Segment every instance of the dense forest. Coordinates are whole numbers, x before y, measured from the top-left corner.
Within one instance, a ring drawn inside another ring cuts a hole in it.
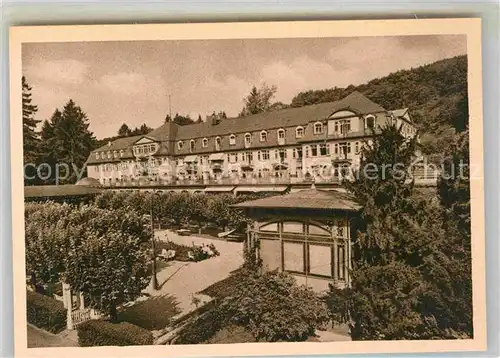
[[[425,151],[429,154],[441,154],[446,150],[448,144],[453,137],[455,131],[463,132],[467,127],[468,121],[467,74],[467,56],[459,56],[419,67],[392,73],[385,77],[372,80],[365,84],[343,88],[334,88],[301,92],[292,99],[290,107],[298,107],[313,104],[340,100],[354,91],[359,91],[372,100],[387,109],[410,108],[411,113],[420,130],[422,142]]]

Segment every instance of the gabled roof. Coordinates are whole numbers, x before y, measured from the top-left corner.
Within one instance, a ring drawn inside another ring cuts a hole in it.
[[[138,136],[134,136],[124,137],[116,139],[109,144],[105,144],[92,152],[99,152],[111,150],[115,150],[124,149],[131,145],[144,136],[145,135],[136,135]]]
[[[266,129],[303,125],[311,121],[325,119],[338,110],[350,109],[360,114],[375,113],[385,111],[383,107],[370,100],[359,92],[355,91],[341,100],[334,102],[328,102],[305,106],[261,113],[240,118],[231,118],[221,120],[219,124],[214,125],[210,122],[206,122],[183,126],[178,126],[177,131],[176,140],[184,140],[193,138],[206,137],[242,132],[251,132]],[[153,131],[149,135],[156,135]]]
[[[175,135],[176,129],[182,126],[180,126],[175,123],[171,122],[167,122],[162,125],[151,132],[148,133],[147,136],[155,139],[161,141],[170,140],[173,135]]]
[[[312,126],[314,122],[326,119],[332,114],[341,110],[350,110],[358,115],[374,114],[377,118],[386,114],[386,110],[360,93],[355,91],[339,101],[322,103],[300,107],[283,109],[274,111],[261,113],[240,118],[223,119],[217,124],[213,125],[211,121],[182,126],[172,122],[165,123],[148,134],[121,138],[101,147],[90,154],[87,163],[118,162],[122,159],[133,159],[134,157],[131,146],[143,136],[161,142],[159,151],[154,155],[186,155],[191,154],[189,146],[185,145],[181,150],[173,142],[194,139],[207,138],[211,141],[207,147],[202,147],[201,140],[196,140],[194,154],[212,153],[215,149],[213,141],[216,136],[222,136],[222,150],[236,150],[245,149],[243,133],[252,133],[252,149],[278,146],[276,132],[277,128],[294,128],[301,125],[304,129],[304,136],[300,139],[296,138],[294,131],[287,129],[286,138],[286,144],[291,145],[301,142],[318,140],[320,136],[314,135]],[[95,152],[104,152],[124,149],[124,155],[119,158],[96,158]],[[260,142],[258,137],[261,130],[268,130],[268,141]],[[236,145],[230,145],[227,138],[232,133],[237,134]]]
[[[283,195],[269,197],[243,202],[231,206],[235,208],[243,208],[296,209],[294,208],[307,209],[338,210],[357,212],[362,207],[357,203],[352,195],[334,190],[330,191],[314,189],[309,189]]]
[[[401,117],[403,116],[408,112],[408,108],[403,108],[405,109],[398,109],[390,111],[394,114],[395,117]]]
[[[133,144],[137,143],[139,141],[144,138],[148,139],[152,141],[155,141],[159,140],[157,138],[152,136],[148,134],[144,134],[146,135],[142,135],[136,140],[131,144]]]

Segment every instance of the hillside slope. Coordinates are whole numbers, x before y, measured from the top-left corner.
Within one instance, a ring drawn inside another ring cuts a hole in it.
[[[302,92],[298,94],[292,99],[291,106],[296,107],[312,104],[339,100],[354,91],[359,91],[375,102],[380,104],[387,109],[410,108],[411,113],[420,130],[422,142],[425,151],[429,154],[441,154],[446,148],[455,131],[462,131],[468,126],[467,74],[467,59],[465,55],[439,61],[431,64],[408,70],[402,70],[358,86],[349,86],[345,88],[335,88]]]

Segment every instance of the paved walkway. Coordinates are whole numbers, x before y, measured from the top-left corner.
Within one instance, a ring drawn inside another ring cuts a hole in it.
[[[220,252],[220,256],[214,257],[198,262],[182,262],[172,261],[169,266],[158,272],[157,276],[160,289],[155,291],[148,287],[146,292],[153,296],[161,296],[167,294],[174,296],[178,303],[178,307],[184,314],[197,307],[193,302],[193,295],[202,301],[208,301],[210,297],[196,293],[215,283],[228,277],[230,273],[240,267],[244,263],[243,252],[243,244],[236,242],[229,242],[222,240],[202,238],[195,235],[187,236],[181,236],[172,231],[164,230],[155,233],[160,240],[167,240],[180,244],[190,246],[194,243],[196,245],[208,244],[213,243],[218,251]]]
[[[69,337],[67,331],[64,331],[58,334],[54,334],[29,324],[28,323],[27,328],[28,348],[41,347],[77,347],[78,345],[77,341]]]
[[[348,335],[330,331],[322,331],[318,330],[314,333],[316,333],[318,341],[323,342],[329,342],[346,341],[350,341],[352,340],[350,336]]]

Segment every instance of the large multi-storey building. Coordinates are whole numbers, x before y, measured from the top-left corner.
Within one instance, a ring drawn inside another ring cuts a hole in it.
[[[169,121],[146,135],[120,138],[92,152],[87,161],[88,176],[97,179],[105,186],[133,187],[154,185],[172,189],[182,187],[208,191],[259,191],[264,184],[268,185],[268,190],[283,190],[289,185],[298,185],[313,181],[318,184],[337,185],[349,167],[358,165],[362,146],[368,144],[374,130],[388,122],[397,123],[406,137],[414,136],[418,133],[407,109],[387,110],[355,91],[340,101],[323,103],[262,113],[240,118],[222,119],[216,116],[207,117],[206,122],[182,126]]]

